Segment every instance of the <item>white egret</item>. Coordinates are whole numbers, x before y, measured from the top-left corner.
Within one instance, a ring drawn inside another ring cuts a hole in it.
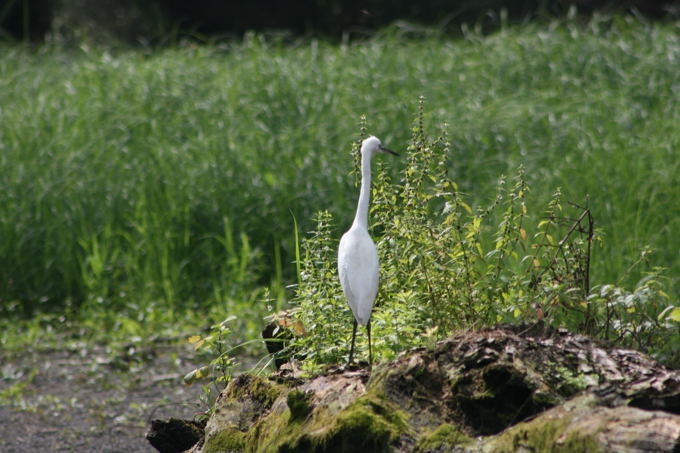
[[[343,290],[354,316],[353,329],[349,360],[351,364],[353,357],[357,325],[366,325],[369,345],[369,363],[372,363],[372,355],[370,329],[370,317],[378,290],[379,274],[379,262],[376,247],[368,231],[368,213],[371,185],[371,158],[376,153],[383,153],[398,154],[382,146],[378,138],[370,136],[361,143],[361,181],[360,192],[356,214],[351,228],[342,236],[338,251],[338,273]]]

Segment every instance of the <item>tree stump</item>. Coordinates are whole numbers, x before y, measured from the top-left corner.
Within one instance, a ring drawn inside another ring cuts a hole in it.
[[[376,365],[372,370],[335,367],[318,376],[303,378],[284,368],[268,378],[245,375],[233,379],[219,397],[205,430],[205,438],[191,449],[192,453],[244,451],[253,452],[518,452],[600,451],[605,452],[680,452],[680,372],[668,369],[640,352],[608,348],[586,337],[559,330],[516,326],[460,333],[440,342],[432,349],[421,348],[402,353],[393,362]]]

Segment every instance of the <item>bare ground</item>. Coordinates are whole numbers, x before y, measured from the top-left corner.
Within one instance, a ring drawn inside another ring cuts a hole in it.
[[[197,366],[198,359],[190,346],[178,340],[139,347],[135,345],[112,354],[107,348],[90,346],[68,350],[30,351],[21,354],[0,352],[0,451],[4,453],[44,452],[123,452],[128,453],[155,452],[145,438],[150,420],[174,417],[191,419],[205,411],[207,404],[201,404],[202,385],[184,386],[182,377]]]

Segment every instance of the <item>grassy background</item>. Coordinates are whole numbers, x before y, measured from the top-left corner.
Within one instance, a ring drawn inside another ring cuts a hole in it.
[[[349,155],[364,113],[370,130],[397,152],[408,141],[419,95],[427,98],[427,125],[435,135],[445,122],[452,142],[451,171],[461,188],[482,206],[492,199],[498,177],[524,165],[532,191],[529,201],[537,212],[559,185],[566,200],[583,203],[586,196],[605,241],[594,253],[591,282],[634,286],[642,271],[625,272],[646,245],[655,249],[648,266],[667,266],[672,301],[680,294],[680,203],[680,158],[680,31],[677,24],[649,24],[630,19],[595,18],[589,24],[557,23],[505,29],[486,38],[471,32],[464,40],[449,40],[432,31],[394,28],[359,44],[332,45],[313,40],[290,44],[251,35],[241,43],[179,48],[152,52],[82,47],[78,49],[3,47],[0,62],[0,253],[0,312],[5,319],[44,313],[72,316],[97,328],[137,331],[180,322],[189,323],[236,313],[254,331],[262,314],[285,303],[281,287],[294,281],[294,217],[303,233],[311,228],[313,212],[327,208],[343,221],[337,234],[351,222],[356,196]]]

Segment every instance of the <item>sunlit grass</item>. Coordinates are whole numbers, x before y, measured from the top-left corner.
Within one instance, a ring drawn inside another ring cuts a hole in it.
[[[489,203],[501,173],[510,174],[524,164],[534,206],[543,206],[559,185],[565,200],[588,204],[605,241],[592,260],[593,283],[619,282],[632,287],[642,274],[625,274],[644,246],[654,248],[648,264],[668,267],[675,300],[679,291],[680,207],[676,200],[680,179],[680,105],[680,36],[677,24],[652,25],[628,19],[596,19],[586,25],[556,23],[507,29],[485,38],[474,34],[458,41],[427,34],[411,40],[395,28],[364,42],[340,46],[309,40],[292,45],[250,37],[237,44],[179,48],[151,53],[123,50],[4,47],[0,67],[0,291],[3,317],[45,312],[94,318],[112,330],[127,318],[140,330],[159,324],[187,321],[186,313],[236,314],[254,330],[260,316],[284,303],[279,292],[268,302],[261,288],[273,283],[276,288],[295,281],[293,218],[303,234],[311,228],[313,213],[326,208],[349,224],[355,204],[350,153],[362,113],[367,116],[370,130],[396,151],[407,145],[419,95],[425,96],[428,124],[446,124],[452,143],[451,172],[459,187],[481,206]]]

